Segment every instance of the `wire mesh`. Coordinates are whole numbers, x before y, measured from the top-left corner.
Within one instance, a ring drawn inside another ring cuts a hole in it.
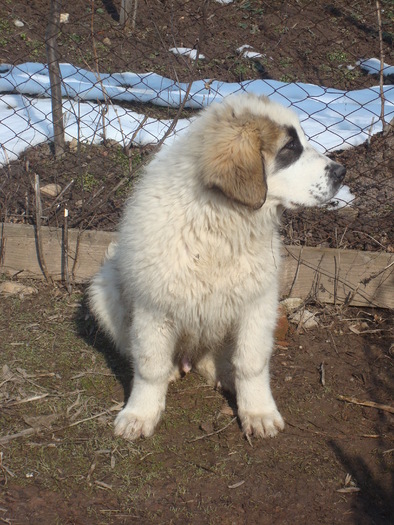
[[[53,154],[53,132],[46,38],[51,2],[47,0],[15,2],[0,0],[0,156],[1,170],[0,187],[1,221],[34,223],[34,175],[39,174],[42,188],[44,225],[57,226],[62,224],[64,207],[69,208],[69,227],[115,229],[126,197],[140,173],[139,169],[162,142],[185,129],[197,111],[230,93],[249,91],[264,94],[296,110],[308,137],[316,147],[347,165],[347,182],[355,199],[341,210],[307,210],[286,213],[282,234],[285,242],[305,245],[394,251],[393,192],[393,130],[390,122],[394,114],[393,69],[390,64],[393,36],[393,10],[390,1],[322,2],[237,0],[233,2],[197,0],[191,1],[162,0],[133,2],[129,22],[125,27],[120,23],[121,1],[103,0],[63,2],[56,40],[60,66],[64,133],[67,145],[65,154],[59,158]]]

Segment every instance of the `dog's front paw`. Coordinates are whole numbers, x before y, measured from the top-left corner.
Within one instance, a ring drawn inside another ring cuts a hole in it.
[[[246,436],[252,436],[264,438],[269,437],[274,437],[279,431],[284,429],[285,424],[283,419],[277,409],[273,409],[260,414],[240,413],[239,415],[243,430]]]
[[[135,440],[141,437],[148,437],[152,435],[160,418],[161,412],[159,412],[153,417],[146,417],[136,416],[133,412],[126,408],[125,407],[118,415],[115,420],[114,427],[115,425],[115,434],[129,440]]]

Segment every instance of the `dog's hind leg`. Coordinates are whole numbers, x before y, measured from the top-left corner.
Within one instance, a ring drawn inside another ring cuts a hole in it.
[[[111,244],[108,249],[106,259],[100,270],[94,277],[89,287],[88,293],[90,309],[101,326],[105,331],[113,340],[121,353],[127,344],[128,336],[125,330],[126,319],[127,315],[127,308],[124,303],[121,291],[121,279],[117,265],[116,254],[116,245]]]
[[[224,350],[217,352],[212,351],[205,354],[196,364],[196,371],[206,379],[210,385],[228,392],[235,395],[234,374],[234,368],[231,362],[226,355]]]
[[[152,435],[164,409],[168,383],[171,378],[174,369],[173,358],[176,336],[171,322],[164,316],[149,312],[142,308],[137,308],[134,312],[133,322],[130,331],[130,340],[132,360],[134,374],[131,394],[124,408],[115,419],[115,433],[127,439],[133,440],[139,437]]]

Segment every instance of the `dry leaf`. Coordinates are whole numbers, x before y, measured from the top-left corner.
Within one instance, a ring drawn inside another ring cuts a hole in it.
[[[232,485],[228,485],[229,490],[230,489],[234,489],[239,487],[245,483],[244,479],[243,481],[238,482]]]

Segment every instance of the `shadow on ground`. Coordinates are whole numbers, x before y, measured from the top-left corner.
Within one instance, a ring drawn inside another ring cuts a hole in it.
[[[82,302],[80,311],[75,319],[76,324],[79,335],[83,338],[86,343],[94,348],[98,352],[104,356],[107,366],[113,373],[118,381],[122,386],[124,393],[124,401],[126,402],[130,395],[132,379],[132,367],[130,361],[119,353],[111,340],[98,326],[89,309],[87,297],[87,286],[84,290],[84,298]]]
[[[378,456],[378,460],[375,464],[375,468],[372,468],[367,459],[360,454],[355,453],[351,448],[332,439],[329,443],[337,458],[344,467],[360,490],[358,497],[354,499],[354,507],[355,525],[388,525],[393,523],[394,509],[394,473],[391,469],[392,482],[391,484],[392,490],[386,489],[379,477],[384,473],[390,472],[389,450],[384,450],[388,443],[383,438],[389,434],[390,426],[390,414],[380,409],[376,414],[375,430],[376,442],[375,452]],[[376,366],[380,361],[387,359],[388,363],[390,349],[388,340],[384,350],[371,343],[365,343],[364,348],[365,361],[369,363],[369,369],[365,371],[371,386],[368,393],[371,400],[386,405],[393,397],[392,379],[390,375],[390,367]],[[371,418],[371,408],[364,408],[367,417]]]

